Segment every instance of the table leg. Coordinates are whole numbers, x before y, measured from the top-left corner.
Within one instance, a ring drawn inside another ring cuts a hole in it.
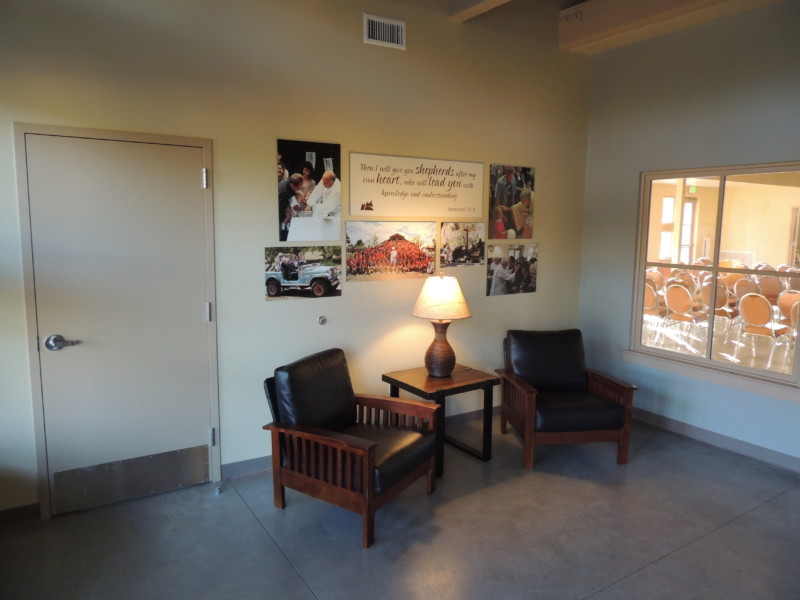
[[[445,402],[446,396],[443,394],[436,394],[433,399],[436,404],[440,407],[436,422],[436,473],[437,477],[442,476],[444,469],[444,452],[445,430]]]
[[[390,397],[397,398],[399,397],[399,387],[394,385],[390,385]]]
[[[492,400],[493,402],[492,385],[484,387],[483,427],[482,460],[486,461],[491,460],[492,450],[491,446],[492,442]]]

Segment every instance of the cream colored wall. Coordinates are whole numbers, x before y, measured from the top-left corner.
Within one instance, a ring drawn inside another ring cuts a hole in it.
[[[699,258],[703,256],[703,247],[704,239],[709,239],[707,256],[712,256],[714,249],[714,240],[716,229],[718,197],[718,187],[702,187],[698,186],[695,193],[691,195],[697,198],[697,209],[695,235],[695,257]]]
[[[483,268],[456,270],[474,317],[452,324],[449,336],[460,362],[489,371],[501,365],[501,338],[508,327],[570,327],[577,323],[588,68],[585,59],[557,50],[558,1],[510,4],[464,24],[446,19],[446,2],[424,0],[394,1],[219,2],[210,0],[124,2],[32,0],[6,0],[0,30],[0,372],[3,381],[0,399],[0,509],[36,503],[36,458],[24,317],[19,219],[11,123],[24,122],[212,138],[214,145],[214,171],[222,463],[227,464],[267,455],[267,436],[260,427],[270,419],[260,384],[277,365],[328,346],[341,346],[347,352],[356,389],[387,394],[380,373],[418,365],[432,336],[431,325],[408,315],[422,281],[345,283],[341,298],[268,303],[264,301],[263,248],[277,243],[275,154],[277,137],[341,143],[344,167],[343,192],[347,199],[350,151],[443,158],[536,167],[535,242],[541,243],[537,293],[486,299]],[[402,19],[408,23],[408,50],[403,52],[362,44],[362,12]],[[448,404],[450,414],[478,408],[478,396],[466,395]],[[329,317],[326,326],[316,324],[319,314]]]
[[[800,188],[780,186],[759,185],[742,187],[730,186],[726,193],[726,207],[723,223],[722,251],[756,251],[754,264],[765,262],[775,267],[789,262],[791,253],[792,209],[800,207]]]
[[[674,262],[678,262],[680,242],[681,215],[683,198],[681,184],[653,182],[651,192],[651,203],[649,217],[647,256],[647,261],[659,261],[660,234],[663,229],[661,222],[663,197],[674,197],[673,222],[672,226],[673,236],[673,252]],[[685,195],[696,199],[696,216],[694,234],[694,242],[695,246],[694,255],[695,259],[702,256],[704,238],[708,237],[710,241],[710,250],[708,254],[713,254],[713,240],[716,228],[716,207],[718,200],[718,191],[716,187],[697,187],[695,193]]]

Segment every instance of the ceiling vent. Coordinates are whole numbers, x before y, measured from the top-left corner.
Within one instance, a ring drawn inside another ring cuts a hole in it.
[[[406,26],[405,22],[364,13],[364,43],[379,45],[404,50],[406,49]]]

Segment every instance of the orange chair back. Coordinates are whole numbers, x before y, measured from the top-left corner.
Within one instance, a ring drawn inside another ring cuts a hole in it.
[[[796,290],[785,290],[778,296],[777,303],[778,308],[786,323],[791,322],[791,312],[796,305],[800,302],[800,291]]]
[[[690,312],[692,308],[692,296],[688,289],[683,285],[677,283],[667,286],[665,298],[667,306],[671,312],[683,314]]]
[[[731,272],[724,274],[725,281],[729,291],[734,294],[734,287],[736,282],[747,277],[747,275],[743,273],[739,272]]]
[[[758,279],[758,287],[759,293],[767,298],[772,304],[776,304],[778,295],[785,289],[779,278],[775,276],[763,276]]]
[[[715,310],[725,307],[727,304],[727,289],[724,283],[720,282],[717,282],[716,287],[716,297],[714,300],[714,306]],[[706,307],[710,308],[712,304],[712,296],[716,285],[711,281],[706,281],[701,288],[701,296],[703,303]]]
[[[758,288],[757,284],[753,281],[748,279],[741,279],[736,281],[734,287],[734,295],[741,300],[742,297],[747,294],[753,293],[758,294]]]
[[[740,298],[739,305],[740,314],[746,326],[750,325],[755,326],[765,326],[771,321],[772,315],[772,307],[768,300],[763,296],[757,293],[747,293]]]

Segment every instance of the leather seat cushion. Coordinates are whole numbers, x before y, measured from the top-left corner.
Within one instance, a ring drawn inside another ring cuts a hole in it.
[[[435,448],[435,436],[434,432],[422,433],[415,431],[383,426],[363,424],[353,424],[340,432],[376,442],[375,494],[378,495],[390,488],[407,474],[433,455]]]
[[[578,431],[585,431],[619,429],[624,425],[624,409],[619,403],[585,392],[561,392],[557,393],[537,393],[536,431],[547,432]]]

